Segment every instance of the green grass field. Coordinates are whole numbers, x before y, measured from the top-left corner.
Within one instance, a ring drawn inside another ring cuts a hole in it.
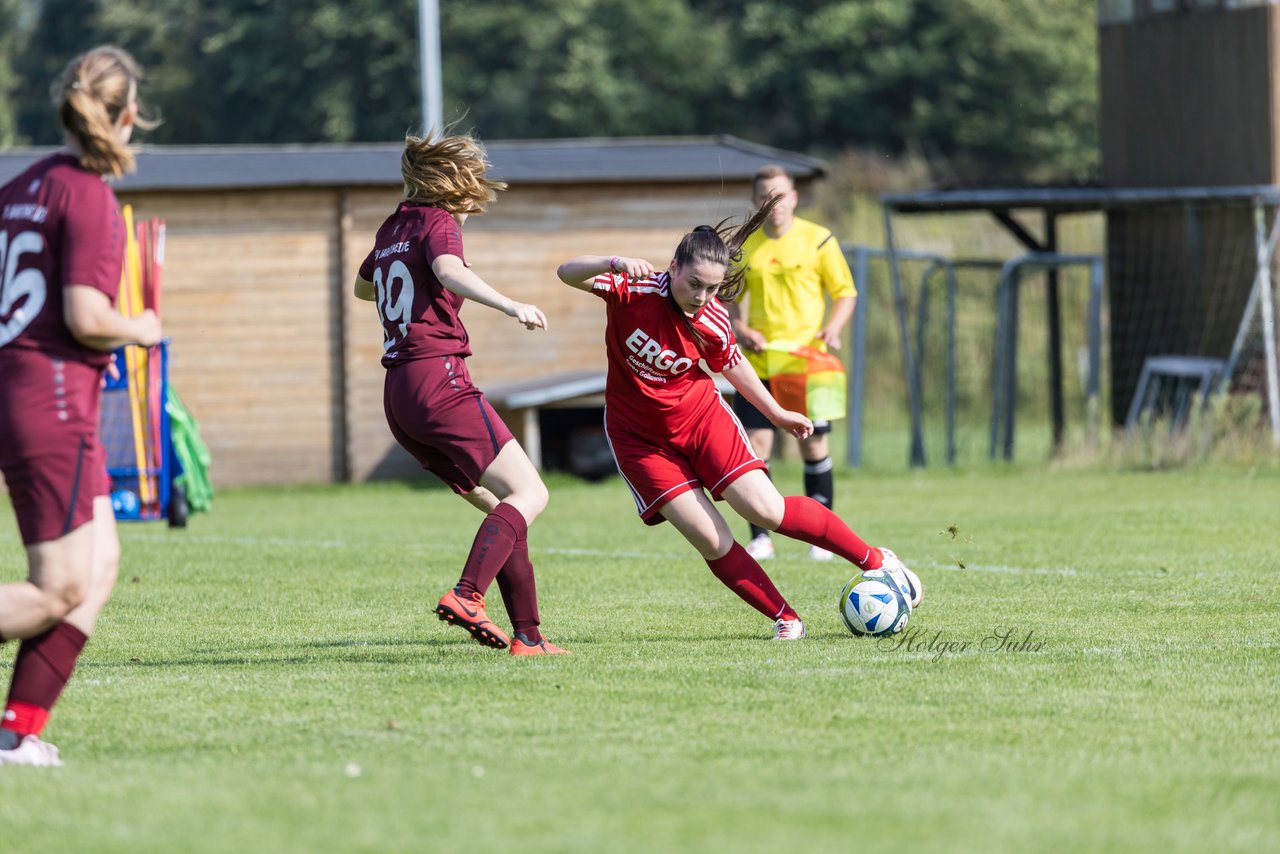
[[[64,769],[0,769],[0,852],[358,851],[581,852],[620,851],[1280,851],[1280,535],[1280,474],[1239,469],[1123,474],[1016,468],[840,476],[839,509],[859,532],[895,548],[922,577],[927,595],[905,643],[853,639],[841,626],[833,604],[850,568],[809,563],[803,546],[784,540],[770,573],[806,619],[811,637],[798,643],[771,643],[768,623],[723,589],[673,530],[642,527],[620,480],[594,485],[553,477],[551,507],[532,531],[545,631],[574,656],[522,661],[478,646],[430,614],[436,598],[455,579],[480,514],[443,491],[420,484],[226,492],[183,533],[143,524],[123,528],[126,556],[118,592],[46,732],[68,763]],[[5,578],[21,576],[21,548],[7,508],[0,523]],[[782,465],[778,482],[799,489],[796,465]],[[998,648],[997,629],[1030,649]],[[15,646],[1,652],[5,682]]]

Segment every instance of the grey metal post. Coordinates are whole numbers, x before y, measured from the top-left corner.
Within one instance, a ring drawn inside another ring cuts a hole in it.
[[[1065,266],[1087,264],[1091,266],[1090,333],[1091,358],[1096,366],[1100,360],[1101,342],[1100,310],[1102,281],[1101,260],[1098,256],[1045,253],[1031,253],[1008,260],[1003,266],[997,292],[998,307],[996,337],[992,375],[992,402],[989,447],[989,458],[995,459],[999,447],[1005,459],[1011,460],[1013,456],[1016,401],[1016,376],[1018,325],[1018,289],[1023,269],[1030,267],[1057,269]],[[1089,382],[1096,393],[1099,382],[1093,371],[1101,368],[1092,366]]]
[[[996,290],[997,314],[994,345],[992,351],[992,395],[988,455],[991,460],[996,459],[997,449],[1000,443],[1000,429],[1002,421],[1003,398],[1006,388],[1004,373],[1007,369],[1006,347],[1007,327],[1010,323],[1008,303],[1009,282],[1018,259],[1011,259],[1002,266]]]
[[[946,348],[947,352],[946,381],[947,385],[946,402],[946,456],[948,465],[955,465],[955,432],[956,386],[956,349],[955,344],[957,275],[955,266],[950,264],[947,267],[947,325]]]
[[[1005,373],[1003,457],[1007,460],[1013,460],[1014,436],[1017,394],[1017,345],[1019,333],[1019,288],[1022,266],[1017,264],[1011,272],[1007,298],[1007,317],[1009,321],[1005,337]]]
[[[859,291],[853,320],[851,350],[853,363],[847,381],[848,399],[849,435],[847,451],[847,462],[853,468],[860,467],[863,435],[867,319],[870,301],[869,278],[869,251],[864,246],[853,249],[855,285]]]
[[[921,277],[921,300],[919,308],[917,335],[917,370],[922,372],[925,354],[925,340],[924,331],[927,324],[928,284],[939,270],[945,272],[946,298],[946,322],[945,433],[946,461],[951,466],[955,461],[955,408],[956,404],[955,367],[955,306],[957,282],[955,263],[935,257],[925,269]]]
[[[1046,273],[1046,320],[1049,340],[1047,349],[1050,392],[1050,406],[1052,445],[1055,451],[1059,450],[1063,441],[1065,419],[1064,414],[1061,343],[1061,312],[1059,278],[1057,267],[1050,267]],[[1044,211],[1044,247],[1047,252],[1057,253],[1057,217],[1053,211]]]
[[[904,370],[907,378],[911,428],[910,466],[920,467],[925,465],[920,395],[910,346],[905,294],[902,284],[892,229],[892,211],[885,205],[883,212],[886,248],[889,262]]]
[[[423,133],[427,135],[433,131],[443,132],[442,84],[441,79],[441,55],[438,4],[437,0],[419,0],[420,79],[421,89]]]
[[[1099,257],[1090,266],[1089,327],[1089,353],[1090,363],[1086,386],[1086,417],[1096,417],[1098,421],[1095,429],[1100,437],[1101,427],[1100,393],[1101,328],[1101,308],[1104,280],[1104,263]]]
[[[1239,357],[1258,302],[1261,283],[1262,265],[1256,269],[1253,283],[1235,339],[1220,379],[1224,383],[1229,381]],[[1272,262],[1277,241],[1280,236],[1280,215],[1274,219],[1266,244],[1267,266]]]
[[[1259,298],[1262,317],[1268,398],[1268,408],[1273,444],[1280,447],[1280,375],[1277,371],[1276,334],[1274,314],[1274,299],[1271,280],[1271,266],[1265,241],[1265,215],[1261,201],[1256,199],[1254,206],[1255,237],[1259,282]]]
[[[926,356],[926,339],[929,320],[929,305],[930,301],[929,286],[932,264],[923,271],[920,280],[917,307],[917,317],[915,355],[915,368],[917,375],[917,383],[923,399],[923,373]]]

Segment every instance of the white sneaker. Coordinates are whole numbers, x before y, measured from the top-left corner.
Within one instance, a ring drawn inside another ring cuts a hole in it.
[[[919,577],[904,564],[891,549],[880,547],[883,559],[882,568],[893,577],[907,598],[913,610],[920,605],[923,595],[923,589]]]
[[[798,619],[793,620],[779,619],[773,624],[773,640],[794,640],[806,637],[806,632],[802,621]]]
[[[828,562],[834,559],[834,554],[830,551],[815,545],[811,545],[809,552],[809,556],[811,560],[822,562]]]
[[[58,749],[53,745],[43,741],[34,735],[27,735],[22,738],[17,747],[7,750],[0,750],[0,765],[21,765],[47,767],[61,767],[63,764],[58,755]]]
[[[755,537],[746,545],[745,549],[750,556],[757,561],[770,560],[776,558],[776,550],[771,538],[768,534],[760,534]]]

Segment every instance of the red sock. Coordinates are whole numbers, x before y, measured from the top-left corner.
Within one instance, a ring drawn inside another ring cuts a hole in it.
[[[784,515],[776,532],[782,535],[824,548],[853,563],[863,570],[875,569],[881,567],[882,559],[879,549],[870,546],[861,539],[833,512],[811,498],[800,496],[786,496],[784,500]]]
[[[88,638],[77,628],[63,621],[42,635],[22,641],[15,660],[9,694],[0,728],[10,730],[22,735],[39,735],[48,719],[51,710],[71,676],[80,653]]]
[[[527,524],[518,510],[508,504],[500,503],[483,521],[477,533],[459,581],[455,588],[458,595],[466,599],[477,592],[483,595],[509,557],[514,543],[527,535]]]
[[[739,543],[735,542],[729,552],[720,558],[707,561],[708,566],[718,579],[743,600],[770,619],[799,619],[796,613],[778,591],[767,574]]]
[[[514,542],[510,555],[495,578],[514,632],[523,634],[530,643],[538,643],[542,638],[539,628],[540,621],[538,611],[534,569],[529,556],[527,539],[523,538]]]

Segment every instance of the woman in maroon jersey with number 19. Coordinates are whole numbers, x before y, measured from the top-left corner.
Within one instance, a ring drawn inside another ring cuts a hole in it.
[[[458,584],[442,596],[435,610],[440,619],[467,629],[477,642],[522,656],[564,653],[540,634],[534,574],[527,543],[527,526],[544,510],[548,496],[537,470],[480,391],[472,384],[465,360],[471,353],[469,337],[458,315],[466,299],[506,313],[530,330],[547,328],[546,318],[536,306],[515,302],[496,291],[467,267],[460,230],[469,214],[480,214],[505,184],[487,178],[485,153],[470,136],[407,137],[400,165],[406,197],[380,227],[372,250],[361,265],[355,285],[356,297],[376,302],[384,333],[384,411],[395,439],[426,468],[487,515],[478,530]],[[510,639],[486,616],[484,594],[496,577],[515,635]]]
[[[774,621],[773,639],[792,640],[806,636],[803,623],[760,566],[734,538],[726,522],[708,498],[725,499],[736,512],[754,525],[830,550],[863,569],[886,568],[905,586],[906,571],[891,551],[868,546],[834,513],[808,496],[782,496],[767,475],[767,464],[754,453],[742,426],[698,361],[722,375],[776,426],[802,439],[812,434],[812,423],[802,414],[782,409],[763,385],[736,345],[724,300],[731,300],[742,287],[741,248],[748,236],[762,225],[777,200],[771,200],[738,228],[703,225],[682,237],[668,270],[658,274],[650,262],[630,257],[580,256],[561,265],[557,273],[565,283],[600,297],[607,305],[606,343],[608,366],[604,428],[621,473],[646,524],[655,525],[668,519],[693,546],[721,581],[755,609]]]
[[[120,553],[102,447],[98,435],[102,377],[113,349],[126,344],[154,345],[162,338],[159,320],[151,310],[127,319],[112,307],[119,287],[125,244],[124,227],[112,189],[103,180],[132,170],[135,161],[127,145],[135,125],[146,126],[138,116],[137,91],[140,69],[126,52],[110,46],[97,48],[70,61],[57,88],[58,114],[65,132],[66,149],[38,161],[0,189],[0,433],[0,462],[27,554],[28,580],[0,586],[0,640],[21,639],[0,730],[0,764],[60,766],[57,749],[38,738],[115,583]]]

